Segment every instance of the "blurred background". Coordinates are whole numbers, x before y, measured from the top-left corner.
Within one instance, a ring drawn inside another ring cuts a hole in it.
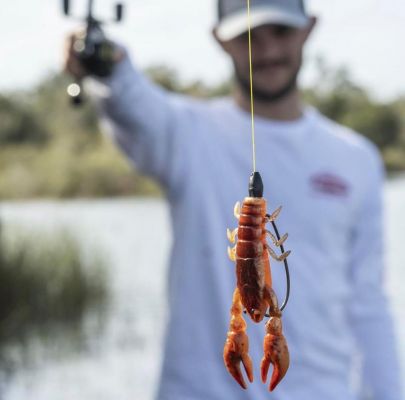
[[[158,186],[135,172],[100,131],[94,111],[88,102],[78,110],[70,107],[65,91],[70,79],[61,73],[64,37],[80,26],[80,22],[63,17],[61,0],[0,0],[0,400],[50,399],[152,399],[158,376],[164,325],[166,262],[171,240],[167,206]],[[400,39],[405,37],[405,3],[401,0],[308,0],[309,9],[319,17],[319,25],[307,49],[305,67],[300,79],[306,99],[328,116],[359,131],[379,146],[386,165],[387,179],[385,188],[387,264],[386,284],[399,342],[405,383],[405,264],[405,83],[405,57]],[[230,63],[211,38],[216,12],[216,0],[198,2],[155,0],[126,0],[124,22],[105,27],[110,38],[127,46],[137,65],[156,82],[170,90],[205,98],[229,94],[232,88]],[[100,17],[111,18],[114,3],[109,0],[97,0],[94,7]],[[83,16],[87,1],[72,0],[72,12]]]

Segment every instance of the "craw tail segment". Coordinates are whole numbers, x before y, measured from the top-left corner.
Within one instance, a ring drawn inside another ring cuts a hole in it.
[[[264,271],[269,270],[269,260],[266,247],[266,230],[265,226],[266,208],[266,201],[262,198],[246,198],[243,203],[240,214],[238,230],[238,240],[236,248],[236,267],[238,287],[242,298],[242,301],[253,320],[257,318],[254,314],[254,310],[261,310],[263,287],[267,284],[271,287],[271,281],[266,283],[266,277]]]

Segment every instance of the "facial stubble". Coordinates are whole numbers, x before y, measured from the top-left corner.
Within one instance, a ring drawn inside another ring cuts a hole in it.
[[[301,66],[301,59],[299,65],[291,76],[287,83],[284,86],[277,90],[272,91],[268,90],[264,90],[256,85],[255,86],[254,75],[255,69],[253,69],[253,86],[254,98],[259,101],[265,103],[274,103],[280,101],[291,93],[296,90],[298,77]],[[235,78],[244,95],[248,97],[250,96],[250,79],[240,72],[235,62],[234,63]]]

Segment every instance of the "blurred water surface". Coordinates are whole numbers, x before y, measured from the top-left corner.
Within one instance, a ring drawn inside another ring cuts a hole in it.
[[[81,239],[90,253],[93,248],[103,248],[113,268],[111,272],[111,288],[113,299],[106,327],[97,335],[92,335],[82,352],[67,353],[55,351],[49,353],[38,345],[39,350],[32,355],[34,361],[26,363],[12,375],[0,381],[0,398],[6,400],[69,400],[73,398],[87,400],[133,399],[152,400],[158,377],[165,318],[165,297],[166,265],[171,239],[167,204],[161,200],[139,199],[118,200],[51,202],[3,203],[0,207],[0,215],[6,227],[17,225],[26,229],[42,229],[49,230],[66,227]],[[405,178],[387,182],[385,196],[386,202],[387,286],[396,323],[402,361],[405,367],[405,294],[403,287],[405,280],[405,248],[403,244],[405,237]],[[402,371],[405,383],[405,368]]]

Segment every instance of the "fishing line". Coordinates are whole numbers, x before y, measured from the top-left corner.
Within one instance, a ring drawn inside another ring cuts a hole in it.
[[[251,112],[252,147],[253,163],[253,171],[249,188],[251,196],[257,197],[257,194],[260,192],[259,198],[263,195],[263,185],[261,180],[256,179],[261,176],[256,170],[256,150],[255,135],[254,112],[253,80],[252,55],[251,32],[250,2],[250,0],[247,0],[248,37],[249,59],[250,92]],[[280,309],[280,312],[284,310],[288,302],[290,294],[290,277],[287,259],[283,259],[286,276],[286,285],[287,287],[285,299]],[[278,241],[281,239],[276,225],[274,221],[271,222]],[[282,254],[286,253],[282,244],[280,247]],[[271,317],[267,313],[265,317]]]
[[[247,0],[248,27],[248,33],[249,55],[249,64],[250,86],[250,91],[251,113],[251,119],[252,141],[252,145],[253,167],[253,172],[256,172],[256,152],[255,135],[254,112],[254,108],[253,85],[253,81],[252,60],[252,56],[251,33],[251,29],[250,6],[250,0]]]

